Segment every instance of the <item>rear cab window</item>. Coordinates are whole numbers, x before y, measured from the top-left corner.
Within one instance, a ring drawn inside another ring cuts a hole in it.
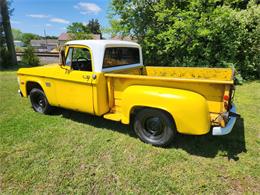
[[[108,68],[117,67],[121,66],[128,65],[140,64],[140,57],[139,48],[125,47],[109,47],[105,49],[105,51],[103,63],[103,68]]]

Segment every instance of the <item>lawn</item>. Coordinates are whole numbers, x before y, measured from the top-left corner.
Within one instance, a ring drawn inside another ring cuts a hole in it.
[[[251,82],[237,87],[235,101],[241,117],[237,122],[231,134],[226,136],[214,137],[210,135],[198,136],[179,135],[176,141],[168,148],[158,148],[142,143],[127,126],[97,117],[62,109],[58,110],[52,115],[41,115],[33,111],[27,99],[18,97],[16,76],[14,71],[0,72],[0,133],[1,137],[0,146],[0,194],[23,194],[48,193],[55,194],[116,194],[120,193],[139,194],[214,194],[260,193],[260,86],[260,81]]]

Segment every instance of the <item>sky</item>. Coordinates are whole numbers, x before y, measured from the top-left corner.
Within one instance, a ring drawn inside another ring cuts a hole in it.
[[[57,0],[13,0],[11,6],[14,10],[11,19],[11,24],[12,28],[18,29],[25,33],[26,32],[33,33],[44,36],[44,28],[47,35],[57,36],[66,31],[66,27],[73,22],[79,22],[86,23],[93,18],[98,20],[102,27],[109,27],[107,16],[110,0]]]

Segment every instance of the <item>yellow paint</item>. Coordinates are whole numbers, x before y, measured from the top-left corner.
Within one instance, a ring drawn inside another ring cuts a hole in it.
[[[222,82],[220,81],[229,82],[227,81],[232,82],[232,80],[231,80],[233,72],[231,68],[207,68],[187,67],[170,67],[172,68],[166,67],[146,67],[145,70],[147,75],[150,76],[177,78],[192,79],[211,80],[215,82]]]
[[[233,84],[233,76],[232,69],[204,68],[162,67],[152,67],[138,68],[118,71],[110,73],[101,73],[86,71],[71,70],[69,66],[61,66],[54,64],[51,65],[33,68],[23,68],[18,70],[18,76],[20,79],[20,88],[24,96],[28,96],[26,88],[28,82],[36,82],[42,87],[51,105],[57,106],[101,116],[111,120],[120,121],[126,124],[130,124],[130,114],[136,108],[149,107],[161,109],[167,112],[173,117],[177,127],[177,130],[181,133],[198,135],[208,133],[211,125],[221,125],[215,119],[220,113],[225,112],[223,96],[230,94],[230,88]],[[85,47],[83,46],[73,45],[76,47]]]
[[[167,88],[163,87],[145,86],[133,85],[124,90],[121,96],[122,100],[121,104],[122,105],[122,116],[123,114],[122,122],[128,124],[129,122],[129,115],[132,109],[136,107],[151,107],[161,109],[171,114],[175,121],[177,128],[180,133],[194,134],[198,135],[208,133],[210,126],[210,121],[208,107],[207,103],[204,97],[196,93],[190,91],[179,89]]]

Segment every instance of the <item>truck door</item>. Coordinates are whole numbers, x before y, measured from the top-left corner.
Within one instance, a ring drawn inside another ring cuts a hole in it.
[[[56,95],[58,102],[58,106],[78,111],[90,113],[94,113],[93,106],[92,80],[92,59],[90,49],[84,46],[72,45],[67,48],[65,66],[61,66],[58,72],[56,83]]]

